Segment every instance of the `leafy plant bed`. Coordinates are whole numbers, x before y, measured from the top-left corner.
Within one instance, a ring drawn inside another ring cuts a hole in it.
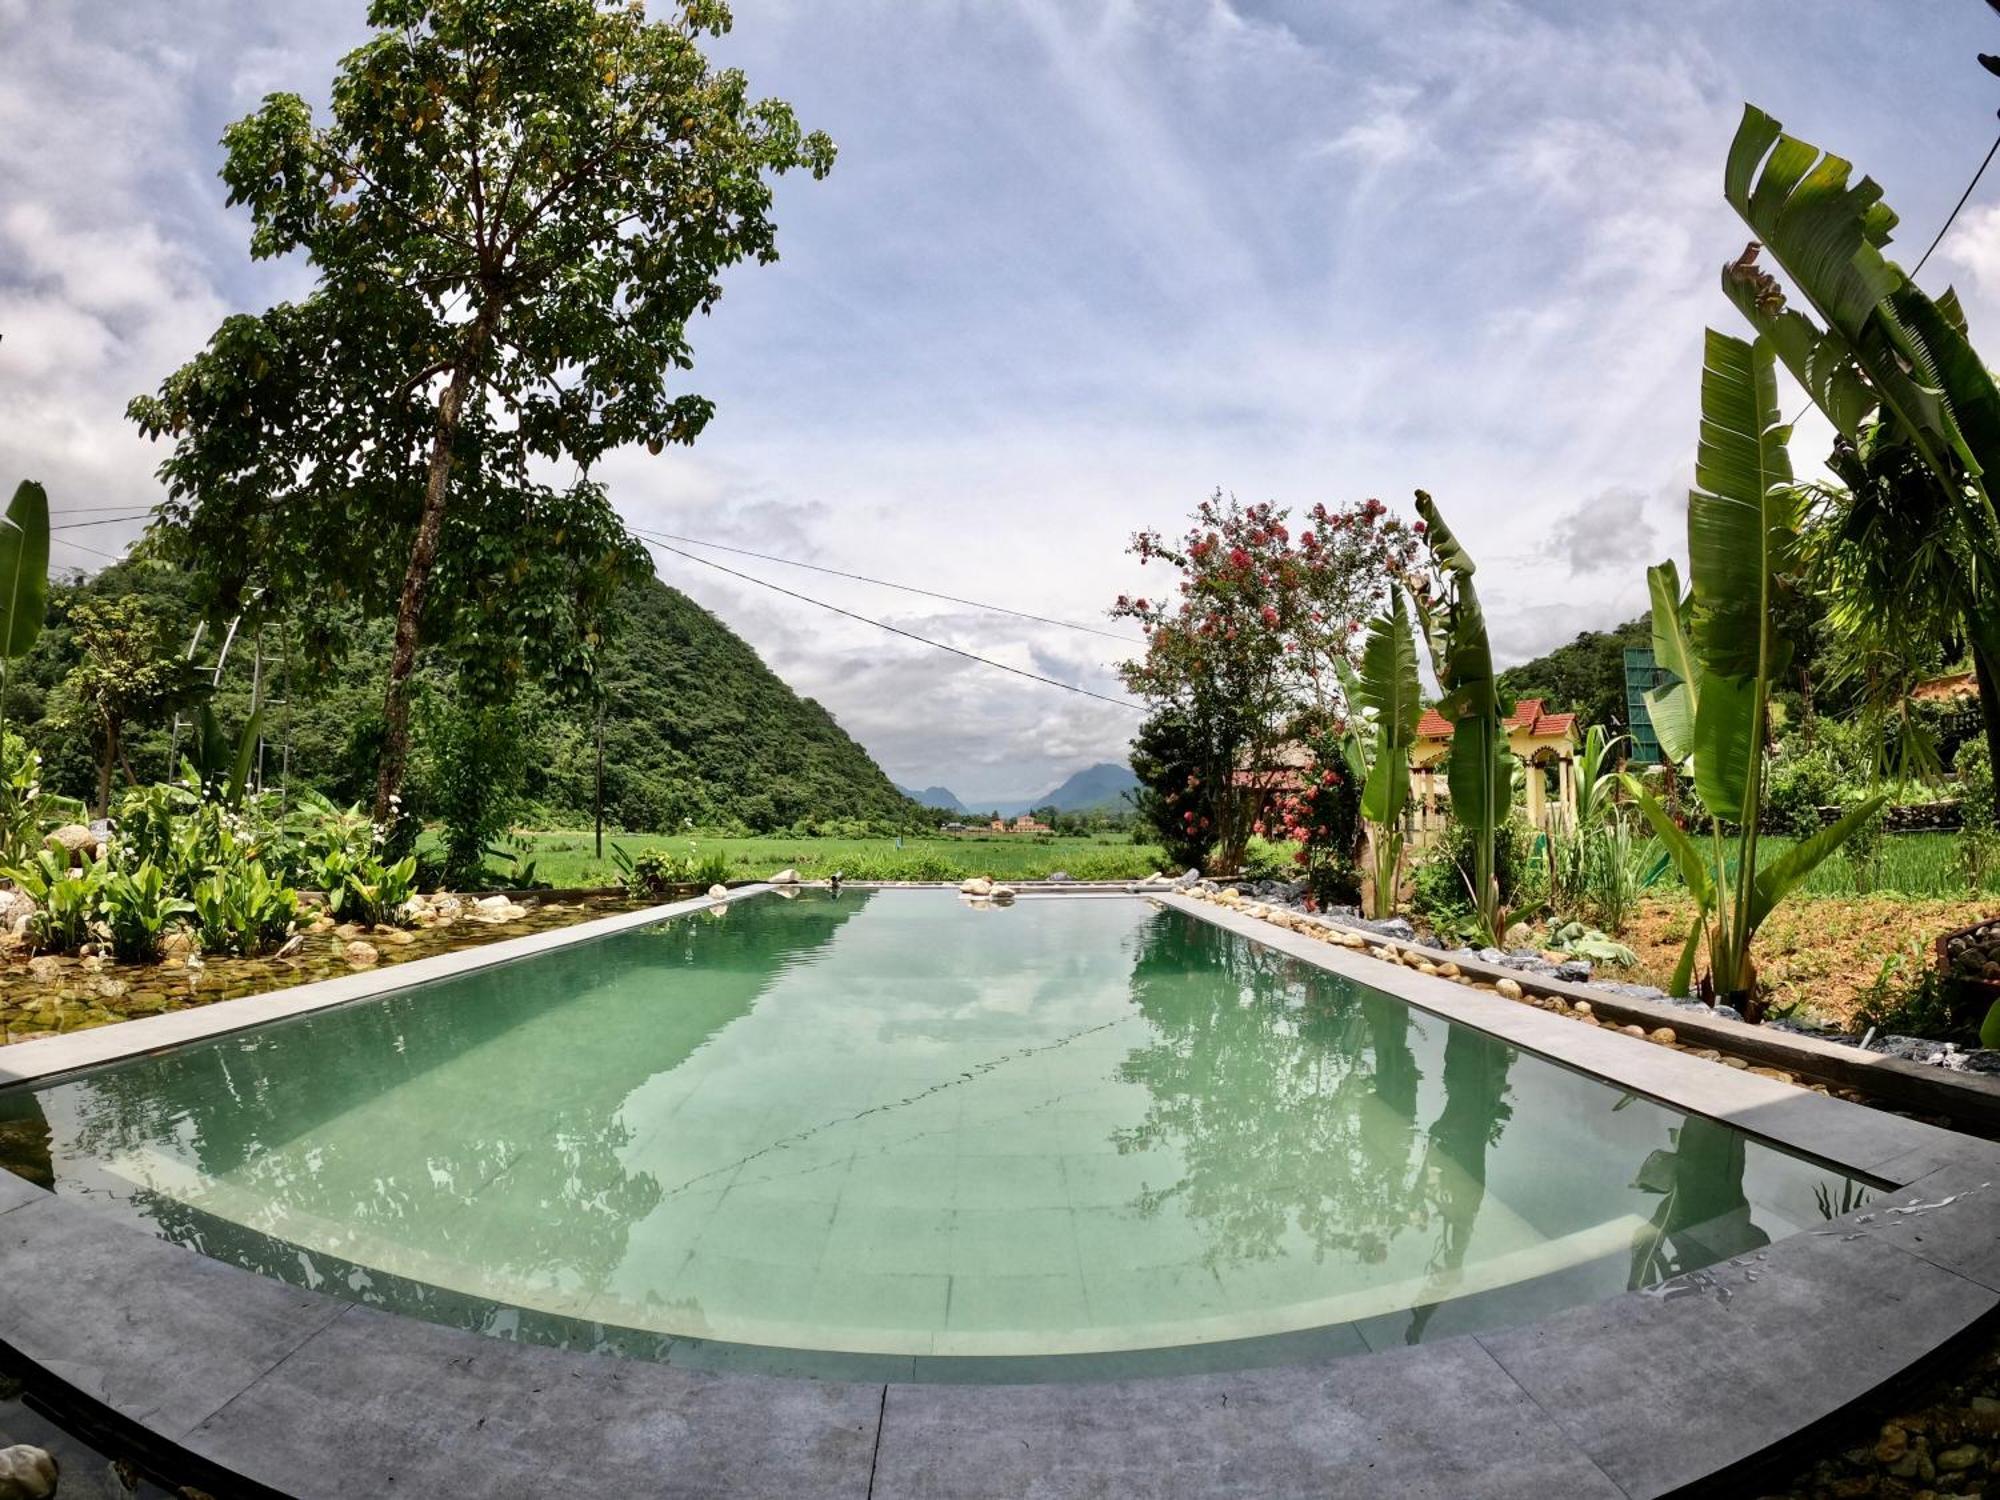
[[[573,924],[609,913],[633,909],[638,904],[618,895],[556,901],[522,894],[506,907],[489,908],[492,918],[472,915],[470,907],[432,917],[414,928],[362,927],[321,918],[302,934],[297,950],[284,956],[243,957],[172,954],[154,963],[122,964],[105,957],[10,956],[0,966],[0,1042],[12,1043],[160,1013],[188,1009],[354,972],[359,967],[391,965]]]

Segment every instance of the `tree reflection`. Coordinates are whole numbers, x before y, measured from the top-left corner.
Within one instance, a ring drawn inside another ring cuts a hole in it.
[[[1117,1138],[1120,1151],[1171,1150],[1183,1167],[1176,1182],[1141,1194],[1134,1206],[1144,1215],[1176,1210],[1203,1228],[1211,1268],[1276,1258],[1308,1246],[1316,1261],[1334,1253],[1371,1265],[1387,1260],[1395,1236],[1441,1222],[1432,1270],[1461,1265],[1483,1195],[1486,1151],[1504,1128],[1510,1048],[1478,1032],[1415,1018],[1407,1005],[1234,937],[1207,923],[1165,914],[1143,930],[1134,964],[1131,994],[1156,1035],[1126,1057],[1117,1074],[1151,1095],[1143,1121]],[[1445,1029],[1442,1107],[1417,1157],[1417,1107],[1422,1074],[1410,1033],[1427,1025]]]
[[[661,1203],[661,1183],[624,1163],[635,1138],[625,1101],[747,1014],[776,975],[826,945],[866,900],[758,902],[719,922],[684,918],[411,991],[384,1001],[350,1006],[91,1074],[37,1095],[61,1176],[130,1201],[164,1236],[292,1281],[303,1279],[297,1256],[282,1245],[289,1227],[303,1240],[366,1262],[370,1245],[401,1241],[445,1260],[593,1288],[624,1261],[628,1229]],[[180,1167],[139,1190],[103,1169],[124,1159],[119,1171],[145,1177],[147,1161]],[[219,1230],[232,1217],[278,1242]]]
[[[1646,1159],[1632,1185],[1661,1199],[1648,1223],[1635,1233],[1628,1287],[1635,1290],[1770,1244],[1770,1236],[1755,1224],[1743,1185],[1749,1140],[1742,1133],[1711,1119],[1690,1114],[1669,1134],[1673,1149],[1656,1150]]]

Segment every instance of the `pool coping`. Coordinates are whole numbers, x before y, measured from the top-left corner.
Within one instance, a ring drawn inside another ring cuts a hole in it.
[[[376,1311],[225,1266],[0,1172],[0,1355],[36,1388],[224,1490],[318,1496],[397,1492],[439,1497],[628,1492],[688,1496],[1258,1496],[1345,1494],[1656,1497],[1717,1480],[1897,1380],[1912,1366],[2000,1316],[2000,1146],[1756,1077],[1403,968],[1215,906],[1154,889],[1137,896],[1635,1091],[1898,1186],[1866,1209],[1712,1270],[1514,1327],[1320,1364],[1102,1382],[1018,1386],[865,1384],[720,1374],[506,1342]],[[714,905],[701,898],[246,1000],[3,1049],[0,1078],[23,1082],[195,1039],[154,1023],[229,1011],[195,1035],[216,1035],[501,963]],[[56,1046],[141,1028],[139,1045]],[[32,1073],[5,1057],[36,1048]]]

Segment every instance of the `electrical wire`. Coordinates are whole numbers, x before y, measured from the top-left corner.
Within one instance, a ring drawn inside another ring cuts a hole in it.
[[[992,603],[968,599],[938,591],[758,552],[734,545],[718,543],[656,530],[651,531],[633,527],[634,534],[649,539],[724,551],[765,561],[934,598],[987,612],[1005,615],[1139,645],[1145,644],[1141,638],[1077,622],[1044,616]]]
[[[1109,696],[980,655],[855,612],[743,572],[638,533],[649,546],[769,590],[971,661],[1040,683],[1136,712],[1146,712],[1145,706],[1129,700]]]
[[[152,519],[152,512],[106,517],[90,521],[68,522],[50,527],[51,532],[81,529],[99,526],[129,523],[136,521],[148,521]]]
[[[1912,278],[1920,271],[1949,231],[1988,167],[2000,151],[2000,136],[1996,136],[1995,140],[1943,225],[1910,274]]]

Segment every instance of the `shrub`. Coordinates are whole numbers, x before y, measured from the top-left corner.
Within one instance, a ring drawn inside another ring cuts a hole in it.
[[[108,866],[102,857],[71,870],[67,851],[59,845],[47,844],[27,863],[3,871],[38,907],[28,920],[26,933],[32,945],[41,952],[72,953],[90,939],[92,925],[98,914],[100,891]]]
[[[134,871],[110,870],[101,881],[100,907],[110,935],[114,956],[124,962],[148,962],[157,957],[166,927],[175,918],[195,911],[193,904],[170,891],[165,873],[149,860],[142,860]]]

